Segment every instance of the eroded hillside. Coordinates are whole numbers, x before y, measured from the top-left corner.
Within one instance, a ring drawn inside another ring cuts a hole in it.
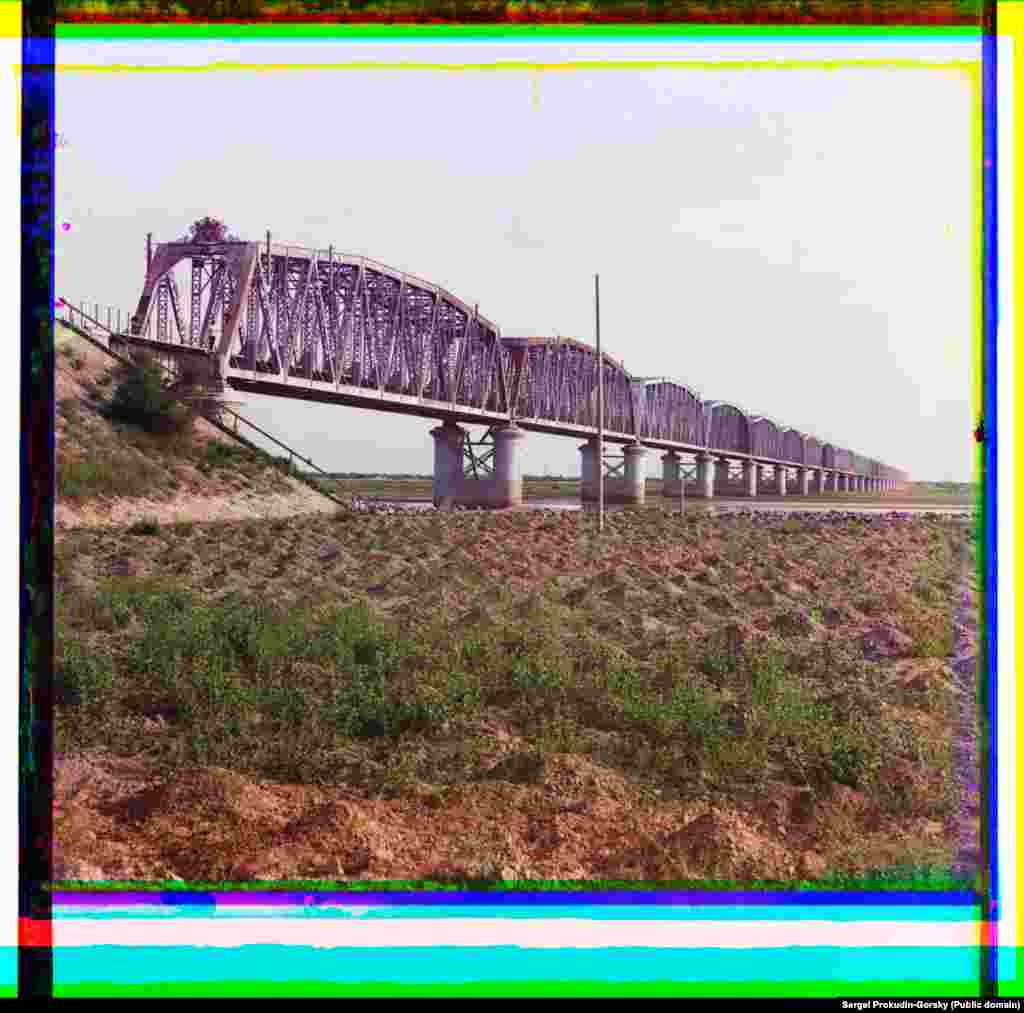
[[[100,413],[100,406],[109,397],[116,360],[58,322],[55,389],[57,478],[56,529],[127,526],[149,518],[157,522],[237,520],[334,512],[338,505],[288,474],[268,456],[237,443],[203,419],[197,419],[191,432],[185,436],[152,435],[138,428],[111,422]]]

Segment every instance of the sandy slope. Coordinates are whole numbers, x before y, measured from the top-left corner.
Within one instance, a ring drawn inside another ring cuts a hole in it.
[[[153,496],[126,498],[103,497],[84,501],[63,501],[58,497],[55,507],[56,529],[126,526],[146,516],[167,524],[178,521],[216,521],[287,517],[305,513],[333,513],[338,505],[296,479],[275,473],[270,481],[244,489],[219,474],[202,475],[187,463],[168,461],[168,468],[185,480],[177,490],[155,489]],[[58,404],[69,399],[77,403],[79,415],[89,419],[94,427],[104,426],[88,390],[115,361],[82,338],[58,324],[58,348],[67,344],[80,364],[76,369],[68,357],[58,353],[55,398]],[[103,453],[104,447],[81,440],[78,424],[72,429],[61,411],[56,416],[56,452]],[[228,438],[204,419],[196,420],[192,442],[199,448],[212,439],[228,442]]]

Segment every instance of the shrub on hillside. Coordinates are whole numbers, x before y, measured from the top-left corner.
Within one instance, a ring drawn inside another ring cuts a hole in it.
[[[191,428],[195,415],[172,394],[167,389],[162,368],[152,356],[142,352],[132,363],[119,366],[115,372],[115,386],[103,412],[109,419],[137,426],[149,432],[163,434],[184,432]]]

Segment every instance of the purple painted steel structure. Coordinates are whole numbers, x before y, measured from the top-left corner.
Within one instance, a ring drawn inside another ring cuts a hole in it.
[[[168,242],[155,247],[129,334],[135,341],[170,353],[175,349],[205,355],[228,386],[252,392],[310,399],[486,425],[518,424],[527,429],[589,438],[597,423],[597,357],[590,345],[569,338],[501,337],[497,326],[441,287],[367,258],[273,243],[229,240]],[[666,378],[635,378],[607,355],[603,356],[606,437],[621,444],[638,441],[687,452],[711,451],[780,464],[803,465],[900,480],[905,473],[816,440],[724,401],[703,400],[685,385]],[[189,295],[187,307],[180,293],[182,282]]]

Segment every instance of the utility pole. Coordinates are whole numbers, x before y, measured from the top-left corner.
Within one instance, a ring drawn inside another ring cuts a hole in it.
[[[596,348],[598,372],[598,420],[597,457],[598,509],[599,532],[603,534],[604,526],[603,438],[604,420],[604,398],[603,361],[601,349],[599,296],[599,276],[595,273],[595,312],[596,334]]]

